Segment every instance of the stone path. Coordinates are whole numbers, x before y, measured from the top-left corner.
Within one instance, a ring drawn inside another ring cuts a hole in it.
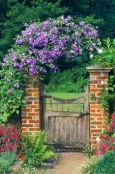
[[[85,155],[83,153],[75,152],[69,152],[67,153],[63,152],[65,153],[60,153],[59,155],[59,159],[58,163],[53,167],[55,168],[49,169],[44,170],[46,171],[39,173],[42,174],[77,174],[79,169],[81,165],[84,161],[85,159]]]

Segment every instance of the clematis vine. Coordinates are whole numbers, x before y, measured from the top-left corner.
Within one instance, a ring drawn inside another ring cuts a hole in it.
[[[12,115],[18,115],[20,112],[19,108],[25,102],[23,99],[24,91],[28,72],[32,76],[33,76],[39,73],[43,76],[48,70],[55,71],[58,69],[58,59],[62,59],[72,61],[76,59],[79,60],[83,57],[87,55],[92,55],[96,52],[98,52],[98,34],[97,30],[93,27],[87,24],[83,21],[77,24],[75,24],[73,20],[69,15],[66,19],[62,16],[54,20],[55,19],[50,19],[46,21],[40,23],[34,22],[29,25],[25,24],[26,29],[22,31],[20,35],[18,35],[16,39],[15,44],[5,57],[3,58],[2,67],[0,71],[1,78],[0,83],[0,123],[6,122],[8,118]],[[23,70],[27,72],[27,73],[23,74],[19,70]]]
[[[96,29],[82,21],[77,24],[74,23],[72,18],[69,15],[66,19],[62,16],[58,18],[56,19],[58,20],[50,19],[49,20],[39,23],[32,23],[29,25],[26,24],[26,28],[25,30],[21,32],[21,34],[17,36],[15,45],[8,55],[2,60],[4,60],[2,65],[5,66],[10,61],[7,59],[11,59],[13,64],[14,68],[28,71],[30,75],[34,75],[38,73],[38,72],[45,73],[46,73],[48,68],[53,71],[56,71],[58,67],[57,62],[58,58],[61,57],[64,59],[68,59],[72,60],[73,57],[80,58],[85,55],[88,54],[92,53],[94,51],[98,51],[98,33]]]

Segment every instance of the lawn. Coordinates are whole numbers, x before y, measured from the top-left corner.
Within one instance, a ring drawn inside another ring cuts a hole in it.
[[[76,102],[73,102],[59,101],[47,98],[46,101],[46,110],[49,111],[47,110],[53,111],[57,111],[72,112],[81,112],[83,111],[83,107],[84,107],[83,101],[79,102],[75,101]],[[65,93],[53,92],[48,93],[52,96],[57,97],[55,98],[68,99],[74,99],[79,97],[84,93]]]
[[[55,97],[65,99],[71,99],[80,97],[83,93],[71,93],[57,92],[49,92],[49,94]]]

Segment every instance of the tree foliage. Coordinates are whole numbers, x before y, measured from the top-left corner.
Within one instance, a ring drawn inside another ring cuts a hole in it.
[[[1,15],[0,13],[1,19],[1,29],[0,33],[1,37],[0,44],[0,56],[1,58],[14,43],[14,38],[15,38],[17,34],[19,34],[22,29],[24,29],[24,23],[30,23],[33,21],[42,21],[50,17],[52,17],[54,18],[60,15],[65,13],[67,10],[67,8],[63,7],[64,8],[60,7],[60,6],[59,2],[54,3],[48,2],[44,0],[30,1],[12,0],[8,0],[3,4],[1,1],[1,7],[2,5],[1,11]],[[6,10],[5,7],[6,5]],[[5,6],[3,5],[5,4]],[[5,11],[4,10],[5,8]]]
[[[14,39],[20,32],[24,27],[23,23],[30,23],[30,21],[41,21],[45,20],[50,17],[53,18],[57,17],[63,14],[68,15],[70,15],[78,22],[82,20],[86,21],[91,24],[99,26],[99,28],[100,34],[102,38],[111,37],[115,38],[115,30],[114,32],[115,24],[115,1],[113,0],[67,0],[69,1],[63,0],[0,0],[0,8],[1,6],[0,15],[0,57],[2,58],[3,56],[11,46],[13,43],[14,45]]]

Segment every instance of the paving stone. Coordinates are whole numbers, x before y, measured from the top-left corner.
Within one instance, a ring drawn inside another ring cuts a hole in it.
[[[68,153],[60,153],[59,156],[59,162],[53,167],[55,168],[50,169],[46,169],[44,173],[41,172],[40,174],[77,174],[78,171],[82,163],[84,162],[85,158],[85,154],[83,153],[70,152]]]

